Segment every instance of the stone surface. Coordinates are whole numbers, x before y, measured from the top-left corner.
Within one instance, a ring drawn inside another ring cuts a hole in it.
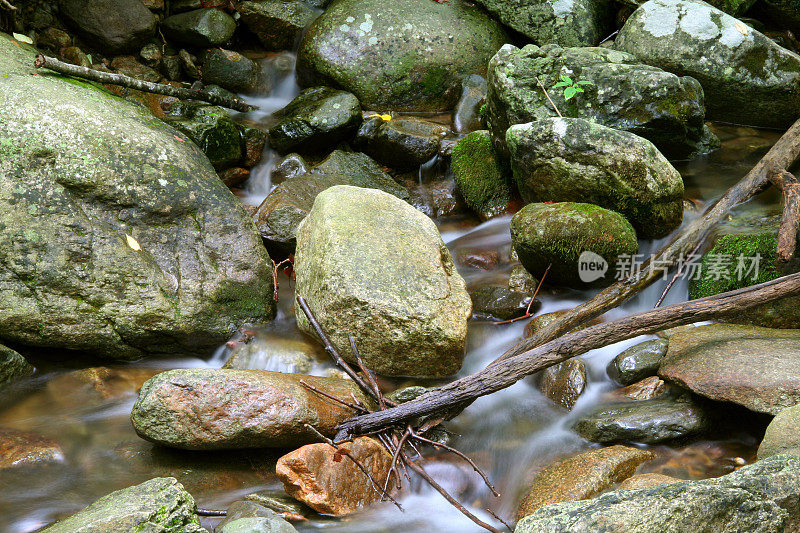
[[[201,47],[210,47],[224,44],[230,40],[236,29],[236,23],[233,18],[222,10],[213,7],[209,7],[172,15],[161,22],[161,29],[166,37],[183,44]]]
[[[0,428],[0,470],[28,465],[34,465],[65,462],[62,447],[55,441],[40,434],[9,428]]]
[[[303,425],[309,424],[326,436],[334,437],[336,424],[354,415],[353,411],[304,387],[300,380],[339,398],[351,398],[351,393],[365,403],[370,403],[352,381],[336,378],[327,378],[304,375],[252,370],[210,369],[170,370],[156,375],[143,385],[131,415],[134,428],[141,437],[156,443],[175,448],[198,450],[293,446],[318,441],[318,437]]]
[[[565,117],[583,118],[613,128],[630,132],[649,140],[667,156],[684,156],[697,150],[704,137],[704,105],[703,90],[697,81],[688,77],[681,77],[656,67],[643,64],[632,55],[604,48],[564,48],[554,45],[539,47],[530,44],[521,49],[506,44],[489,62],[487,79],[490,84],[487,99],[488,121],[496,147],[503,153],[506,130],[512,125],[558,116],[544,94],[536,78],[548,89],[548,93]],[[570,77],[574,82],[587,81],[592,85],[582,85],[584,91],[565,103],[562,88],[554,88],[562,75]]]
[[[398,169],[411,169],[415,170],[422,164],[430,160],[439,152],[441,143],[448,131],[447,127],[437,123],[414,117],[397,117],[387,121],[378,116],[366,119],[359,129],[355,139],[356,147],[382,163]]]
[[[518,265],[513,268],[509,276],[508,285],[509,289],[518,292],[533,294],[539,284],[539,280],[534,277],[522,266]]]
[[[265,95],[271,89],[267,75],[263,72],[260,64],[234,51],[221,48],[211,48],[202,55],[202,81],[207,84],[215,84],[230,91],[255,95]]]
[[[540,391],[547,397],[557,404],[569,410],[572,409],[587,385],[587,376],[585,364],[582,360],[573,358],[561,363],[556,364],[536,374],[536,384]]]
[[[580,118],[548,118],[525,124],[515,125],[508,129],[506,137],[514,180],[524,202],[557,202],[570,201],[590,203],[621,213],[631,222],[639,237],[649,239],[664,237],[681,225],[683,214],[683,198],[684,188],[681,176],[651,142],[630,132],[614,129]]]
[[[781,410],[769,424],[757,452],[758,459],[762,459],[774,455],[790,453],[796,455],[800,455],[800,405],[795,405]]]
[[[475,74],[464,77],[462,83],[461,95],[455,108],[453,114],[453,121],[454,131],[461,133],[467,133],[481,129],[481,124],[482,118],[480,112],[480,108],[485,102],[488,86],[486,79],[480,75]]]
[[[21,355],[17,352],[1,344],[0,345],[0,387],[5,384],[30,374],[34,372],[34,367]]]
[[[285,107],[274,114],[279,121],[269,129],[270,146],[281,153],[299,150],[323,151],[326,146],[334,144],[354,132],[361,122],[361,108],[357,98],[353,94],[327,87],[313,87],[304,90]]]
[[[259,40],[267,50],[276,51],[293,49],[302,32],[317,16],[308,3],[298,0],[263,0],[259,1],[246,1],[237,3],[237,10],[245,27],[257,36]]]
[[[366,109],[408,111],[448,111],[458,99],[462,77],[472,74],[485,74],[487,62],[507,39],[504,30],[481,10],[463,0],[441,3],[424,0],[395,0],[389,3],[378,0],[342,0],[331,5],[311,26],[303,38],[298,54],[298,74],[302,85],[335,85],[354,93]]]
[[[237,198],[220,181],[205,155],[187,138],[140,107],[83,82],[52,75],[29,75],[35,52],[31,46],[17,45],[0,33],[0,149],[0,305],[0,343],[80,350],[108,358],[135,359],[149,353],[201,353],[224,342],[241,323],[269,320],[274,314],[271,265],[259,236]]]
[[[547,466],[537,474],[527,492],[520,502],[517,512],[518,518],[526,517],[542,507],[555,503],[588,499],[617,483],[631,476],[639,466],[656,457],[653,452],[620,445],[608,447],[587,451]]]
[[[591,533],[599,531],[650,533],[693,531],[742,531],[764,533],[776,533],[796,530],[800,489],[800,457],[781,455],[762,460],[719,478],[696,481],[682,481],[648,488],[610,492],[589,500],[556,504],[541,509],[518,523],[515,533],[552,532]]]
[[[265,490],[249,494],[245,496],[245,500],[254,502],[278,513],[293,513],[301,516],[305,516],[314,512],[309,507],[289,496],[282,490]]]
[[[647,488],[681,481],[681,480],[667,475],[656,473],[646,473],[642,474],[637,474],[621,482],[617,490],[631,490]]]
[[[226,516],[215,528],[215,533],[297,533],[296,529],[273,510],[253,501],[240,500],[232,503],[228,508]]]
[[[508,210],[512,197],[511,188],[505,175],[502,163],[492,144],[490,133],[485,130],[480,130],[471,133],[462,138],[455,146],[452,153],[451,166],[455,180],[460,192],[468,206],[484,220],[503,214]]]
[[[471,314],[471,302],[463,280],[456,270],[450,254],[433,222],[408,204],[382,191],[346,186],[335,186],[318,195],[310,213],[297,230],[297,248],[295,258],[296,294],[305,298],[320,324],[337,346],[349,346],[348,334],[352,334],[366,366],[379,374],[439,377],[451,375],[461,367],[465,348],[467,319]],[[300,307],[296,306],[295,313],[300,330],[313,332]],[[343,357],[352,359],[352,355],[345,349]]]
[[[619,389],[610,392],[611,396],[621,399],[640,400],[648,400],[663,395],[668,389],[667,383],[656,376],[651,376],[640,381]]]
[[[270,332],[259,332],[251,342],[237,344],[222,368],[257,370],[310,374],[317,367],[322,366],[330,360],[323,347],[306,336],[300,334],[296,337],[288,337]]]
[[[200,524],[194,499],[175,478],[155,478],[140,484],[108,494],[77,513],[43,529],[41,533],[105,533],[131,531],[174,533],[208,533]]]
[[[162,79],[161,74],[155,70],[137,61],[135,57],[131,56],[118,56],[112,60],[110,67],[117,72],[124,75],[153,83],[156,83]]]
[[[781,47],[760,32],[704,2],[696,0],[650,0],[637,9],[627,21],[615,40],[615,48],[631,53],[644,62],[698,80],[703,88],[708,119],[758,126],[784,128],[794,122],[800,112],[800,56]]]
[[[335,515],[343,515],[352,513],[371,503],[378,501],[380,497],[367,477],[352,460],[328,444],[319,443],[307,445],[280,458],[276,467],[276,473],[283,483],[287,493],[320,513]],[[368,437],[360,437],[349,443],[345,443],[339,446],[347,450],[347,456],[357,459],[382,488],[386,481],[392,460],[391,454],[377,441]]]
[[[586,250],[600,256],[609,266],[609,270],[601,280],[609,281],[612,277],[609,273],[620,255],[632,255],[638,252],[638,244],[635,232],[628,221],[619,214],[591,204],[567,202],[555,203],[530,203],[515,214],[510,224],[512,243],[522,264],[533,276],[541,276],[548,266],[552,265],[547,275],[547,283],[571,286],[588,286],[579,278],[579,256]]]
[[[114,54],[118,53],[135,52],[145,44],[147,40],[155,35],[158,19],[139,0],[63,0],[59,2],[60,14],[79,34],[85,41],[106,53]]]
[[[203,151],[216,170],[223,170],[239,163],[243,157],[242,137],[240,128],[223,108],[206,104],[181,102],[172,106],[169,113],[165,119],[169,124],[189,137]]]
[[[665,339],[657,339],[643,342],[630,347],[616,356],[607,366],[607,373],[612,380],[624,386],[630,385],[643,379],[657,374],[659,365],[667,351],[668,343]]]
[[[501,321],[524,315],[530,304],[530,310],[532,314],[542,305],[538,300],[531,304],[531,295],[513,291],[503,285],[482,285],[470,293],[474,315],[482,318]]]
[[[713,324],[691,329],[671,336],[667,353],[659,368],[659,375],[666,380],[674,382],[712,400],[732,402],[754,411],[775,414],[800,402],[800,330],[781,330],[748,326]]]

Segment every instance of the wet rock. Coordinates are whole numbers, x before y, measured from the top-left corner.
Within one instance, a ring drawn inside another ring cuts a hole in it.
[[[244,146],[244,154],[243,165],[247,168],[252,168],[260,162],[263,156],[268,137],[266,132],[254,127],[249,127],[243,130]]]
[[[703,87],[708,119],[758,126],[782,128],[792,124],[800,112],[800,56],[786,50],[764,35],[731,16],[701,1],[691,0],[650,0],[637,9],[627,21],[615,40],[615,48],[631,53],[644,62],[698,80]]]
[[[268,370],[281,372],[308,373],[322,362],[326,362],[328,357],[323,347],[304,336],[296,338],[288,338],[272,334],[259,333],[251,342],[244,344],[239,344],[233,351],[223,368],[259,370]]]
[[[36,43],[38,48],[46,48],[58,53],[62,49],[72,45],[72,39],[69,34],[61,29],[53,27],[49,27],[40,32],[37,36]]]
[[[351,185],[359,187],[379,189],[405,200],[409,199],[408,192],[381,169],[379,165],[365,154],[348,152],[338,150],[331,153],[327,159],[305,174],[287,179],[279,184],[265,199],[259,207],[254,218],[257,227],[264,239],[291,252],[295,249],[297,228],[301,221],[308,215],[318,194],[331,187],[338,185]]]
[[[461,95],[453,113],[454,131],[461,133],[467,133],[481,129],[482,118],[480,114],[480,108],[485,102],[488,86],[486,79],[480,75],[474,74],[466,77],[462,80]]]
[[[240,128],[223,108],[206,104],[181,102],[173,105],[165,119],[169,124],[189,137],[203,151],[216,170],[223,170],[240,162],[243,157],[241,132]]]
[[[298,74],[302,85],[335,85],[354,93],[367,109],[406,111],[449,111],[458,99],[462,79],[471,74],[484,74],[487,62],[507,39],[503,29],[478,8],[463,0],[441,4],[427,0],[398,0],[388,3],[376,0],[344,0],[332,4],[311,26],[302,40],[298,54]]]
[[[273,510],[268,508],[253,501],[244,501],[240,500],[232,503],[228,508],[225,518],[215,528],[215,533],[297,533],[296,529]]]
[[[171,0],[170,3],[171,12],[178,13],[195,10],[202,8],[224,8],[229,4],[229,0]]]
[[[60,55],[61,59],[68,63],[88,68],[92,68],[92,64],[87,55],[77,46],[71,46],[61,50]]]
[[[491,320],[506,320],[522,316],[530,304],[532,299],[531,295],[513,291],[503,285],[485,285],[478,288],[471,293],[473,312],[474,316]],[[530,306],[532,313],[542,305],[538,300]]]
[[[42,530],[42,533],[78,533],[122,531],[154,531],[189,533],[208,533],[200,524],[194,499],[175,478],[155,478],[140,484],[108,494],[77,513]]]
[[[197,58],[182,48],[179,52],[179,58],[181,63],[181,67],[188,77],[198,80],[203,76],[199,68],[196,64]]]
[[[769,424],[757,452],[758,459],[762,459],[771,456],[781,454],[787,454],[800,455],[800,405],[795,405],[781,410]]]
[[[708,428],[711,419],[705,409],[688,396],[675,398],[666,397],[634,402],[624,402],[601,405],[589,411],[576,421],[573,427],[580,435],[588,440],[601,443],[623,441],[633,441],[652,444],[698,433]]]
[[[161,72],[169,81],[180,81],[182,74],[182,60],[180,56],[176,54],[172,54],[168,55],[163,55],[161,62]]]
[[[696,393],[714,400],[732,402],[757,412],[777,414],[784,408],[800,403],[800,331],[719,324],[711,324],[675,334],[670,338],[668,351],[659,368],[659,375],[666,380],[674,382]]]
[[[363,473],[353,461],[345,457],[329,444],[319,443],[307,445],[280,458],[276,467],[276,473],[283,483],[287,493],[320,513],[335,515],[343,515],[352,513],[380,499],[368,477]],[[358,460],[376,482],[381,486],[386,482],[392,458],[391,454],[377,441],[368,437],[360,437],[351,442],[339,445],[348,451],[348,456]]]
[[[651,142],[632,133],[614,129],[581,118],[551,118],[513,126],[505,133],[514,179],[524,202],[579,201],[594,204],[621,213],[629,220],[640,237],[648,239],[664,237],[679,226],[683,216],[683,182],[681,176]]]
[[[603,259],[611,268],[619,256],[637,254],[638,246],[635,232],[628,221],[619,214],[591,204],[567,202],[555,203],[532,203],[527,205],[512,218],[510,229],[513,245],[523,266],[534,275],[541,275],[550,264],[546,282],[553,284],[572,286],[586,286],[579,276],[579,256],[587,250]],[[605,272],[605,282],[613,277]]]
[[[58,76],[30,76],[35,50],[0,35],[0,176],[0,226],[0,265],[0,342],[77,350],[112,359],[137,359],[148,353],[198,353],[219,345],[242,323],[268,321],[274,314],[271,265],[260,238],[240,203],[220,181],[206,157],[185,137],[140,106],[125,101],[91,85],[65,81]]]
[[[414,169],[434,157],[439,151],[440,143],[448,132],[447,128],[440,124],[413,117],[399,117],[386,121],[379,117],[366,119],[359,129],[356,135],[356,147],[382,163],[397,169]]]
[[[556,3],[540,0],[522,2],[502,0],[477,0],[484,7],[504,24],[529,38],[538,45],[553,44],[564,46],[595,46],[612,32],[613,12],[605,1],[593,0],[578,0],[561,3]]]
[[[651,376],[640,381],[619,389],[612,391],[611,395],[619,398],[639,401],[640,400],[647,400],[658,397],[665,393],[668,389],[667,383],[656,376]]]
[[[247,180],[250,176],[250,171],[244,168],[236,167],[232,167],[218,173],[221,180],[227,187],[232,188],[239,186]]]
[[[633,490],[647,488],[681,481],[681,480],[667,475],[656,473],[646,473],[642,474],[637,474],[621,482],[617,490]]]
[[[408,204],[382,191],[345,186],[336,186],[318,195],[314,207],[298,229],[295,260],[296,294],[305,298],[320,324],[334,343],[341,346],[348,345],[348,334],[353,334],[366,366],[380,374],[437,377],[452,375],[461,367],[465,349],[467,320],[471,313],[471,302],[463,280],[454,267],[452,259],[433,222]],[[295,313],[300,329],[307,332],[312,330],[301,309],[296,305]],[[344,358],[353,357],[345,350]]]
[[[127,76],[154,83],[160,81],[162,77],[159,72],[137,61],[135,57],[131,56],[118,56],[112,60],[110,67],[119,73]]]
[[[667,156],[686,155],[695,151],[704,138],[704,105],[703,90],[697,81],[688,77],[682,77],[638,61],[633,55],[603,48],[564,48],[554,45],[539,47],[530,44],[521,49],[506,44],[492,59],[488,68],[489,91],[487,99],[488,121],[496,147],[503,153],[506,131],[510,126],[557,116],[537,82],[537,77],[548,90],[548,94],[565,116],[586,119],[608,127],[634,133],[650,141]],[[563,89],[554,87],[562,75],[570,77],[574,82],[587,81],[592,85],[582,85],[584,91],[565,103]]]
[[[305,2],[298,0],[263,0],[239,2],[236,7],[246,28],[256,35],[266,49],[271,51],[292,50],[301,33],[316,17],[315,11]]]
[[[572,409],[587,385],[587,374],[583,360],[573,358],[561,363],[556,364],[536,374],[535,379],[537,386],[542,393],[552,401],[568,410]]]
[[[224,44],[230,40],[236,29],[236,23],[232,17],[220,9],[209,7],[172,15],[164,19],[161,24],[161,29],[166,37],[179,43],[199,47],[210,47]]]
[[[150,43],[143,47],[139,52],[139,58],[148,66],[154,68],[158,68],[161,63],[163,56],[161,48],[158,44]]]
[[[60,400],[71,401],[75,397],[74,404],[85,403],[94,399],[111,400],[128,397],[135,396],[143,384],[149,379],[160,372],[160,370],[137,367],[112,368],[106,367],[93,367],[72,371],[49,380],[47,390],[52,398]]]
[[[800,490],[800,458],[786,455],[767,458],[722,477],[698,481],[680,481],[648,488],[610,492],[589,500],[556,504],[541,509],[517,523],[516,533],[528,533],[544,531],[568,531],[578,533],[604,531],[635,531],[643,533],[660,533],[666,531],[744,531],[760,533],[790,531],[797,527],[798,505]]]
[[[21,355],[17,352],[7,347],[0,344],[0,388],[5,384],[9,383],[34,372],[34,367]]]
[[[463,250],[458,252],[458,262],[460,265],[483,270],[492,270],[498,265],[499,259],[499,253],[495,250]]]
[[[39,434],[10,428],[0,428],[0,470],[27,465],[33,465],[63,462],[65,458],[61,446],[53,440]]]
[[[655,453],[630,447],[617,445],[585,452],[562,460],[546,467],[536,475],[528,491],[522,499],[516,514],[520,518],[530,515],[540,508],[555,503],[587,499],[592,497],[615,484],[631,476],[640,465],[654,458]]]
[[[88,43],[106,53],[112,54],[134,52],[143,46],[156,33],[157,17],[138,1],[124,0],[64,0],[59,3],[61,17]]]
[[[452,216],[467,211],[458,193],[454,180],[450,179],[435,179],[424,183],[409,183],[410,202],[416,209],[430,217],[436,219]]]
[[[234,51],[217,48],[212,48],[202,54],[202,81],[207,84],[215,84],[233,92],[260,95],[268,93],[270,89],[268,78],[262,70],[260,64]]]
[[[356,130],[361,121],[361,108],[357,98],[353,94],[327,87],[313,87],[304,90],[285,107],[275,114],[280,119],[269,131],[270,146],[282,154],[296,150],[306,150],[323,151],[326,146],[335,144]]]
[[[509,275],[508,286],[512,291],[530,294],[534,293],[539,283],[540,282],[521,266],[515,266]]]
[[[306,516],[314,512],[309,507],[289,496],[284,491],[272,490],[267,490],[245,495],[245,500],[254,502],[278,513],[291,513],[302,516]]]
[[[420,386],[409,386],[394,391],[387,396],[389,399],[398,403],[404,403],[415,399],[430,390],[428,388]]]
[[[300,385],[300,380],[339,398],[351,398],[351,394],[368,404],[367,400],[351,380],[252,370],[206,369],[169,370],[157,375],[145,383],[133,408],[131,418],[135,431],[144,439],[170,447],[198,450],[268,447],[282,447],[317,441],[318,437],[303,425],[309,424],[326,436],[332,437],[335,433],[335,425],[354,415],[353,411]]]
[[[618,354],[608,365],[606,370],[611,379],[622,385],[630,385],[645,378],[656,375],[659,365],[667,351],[668,341],[661,339],[656,339],[642,342],[631,347]]]
[[[479,130],[471,133],[461,139],[453,149],[451,164],[455,181],[468,206],[484,220],[506,213],[512,198],[511,189],[503,170],[503,166],[492,144],[490,133],[485,130]]]
[[[287,179],[302,175],[308,172],[308,166],[305,160],[298,154],[292,153],[285,156],[276,163],[271,175],[272,184],[279,184]]]

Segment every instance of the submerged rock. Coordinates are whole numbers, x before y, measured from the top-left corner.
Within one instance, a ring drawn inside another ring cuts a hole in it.
[[[0,342],[78,350],[109,358],[134,359],[149,353],[198,353],[219,345],[242,323],[267,321],[274,315],[271,266],[258,234],[240,203],[220,181],[206,157],[186,137],[142,109],[89,84],[55,75],[30,76],[34,48],[16,44],[0,33],[0,141],[0,300]]]
[[[607,366],[607,373],[611,379],[622,385],[630,385],[643,379],[657,374],[659,366],[668,349],[668,341],[661,339],[656,339],[642,342],[631,347],[618,354]]]
[[[703,88],[708,119],[758,126],[783,128],[793,123],[800,113],[800,56],[783,48],[764,35],[731,16],[699,0],[650,0],[637,9],[627,21],[615,40],[615,48],[632,54],[642,61],[684,76],[691,76],[700,82]]]
[[[19,378],[33,373],[34,367],[21,355],[17,352],[1,344],[0,345],[0,387]]]
[[[56,441],[36,433],[9,428],[0,428],[0,470],[29,465],[35,465],[64,462],[65,458],[62,447]]]
[[[352,398],[352,393],[366,404],[370,404],[352,380],[253,370],[201,369],[183,369],[169,371],[156,375],[144,384],[132,411],[131,420],[138,435],[147,440],[173,448],[200,450],[295,446],[301,444],[318,441],[318,437],[304,425],[309,424],[322,434],[330,437],[334,436],[336,424],[355,415],[354,411],[312,391],[299,382],[303,381],[340,399]]]
[[[643,138],[631,133],[606,127],[581,118],[551,118],[513,126],[505,133],[514,179],[524,202],[548,202],[577,201],[595,204],[623,214],[631,223],[641,238],[657,238],[665,236],[680,225],[683,217],[683,182],[681,176],[652,143]]]
[[[502,163],[492,144],[490,133],[485,130],[479,130],[471,133],[462,138],[453,149],[451,162],[454,178],[461,194],[468,206],[484,220],[503,214],[508,210],[512,197],[512,192],[504,173]]]
[[[473,74],[465,77],[462,82],[462,90],[461,95],[453,113],[453,119],[454,131],[461,133],[467,133],[481,129],[481,123],[482,119],[480,110],[485,101],[488,88],[487,82],[485,78],[477,74]]]
[[[109,54],[136,52],[155,34],[158,21],[157,17],[138,1],[118,0],[63,0],[58,3],[60,16],[88,43]]]
[[[337,346],[349,346],[348,334],[352,334],[366,366],[379,374],[436,377],[452,375],[461,367],[465,349],[467,320],[471,314],[471,302],[463,280],[456,270],[450,254],[433,222],[408,204],[382,191],[337,185],[319,194],[310,213],[298,228],[295,260],[296,294],[305,298],[322,327]],[[313,330],[299,306],[294,306],[299,329],[313,334]],[[355,362],[348,349],[342,356]]]
[[[236,8],[246,28],[255,34],[266,49],[271,51],[292,50],[301,33],[316,17],[315,11],[305,2],[298,0],[262,0],[258,1],[246,1],[237,3]]]
[[[418,166],[430,160],[439,152],[441,143],[448,131],[446,126],[415,117],[399,117],[386,121],[379,117],[374,117],[366,120],[358,130],[355,141],[358,148],[382,163],[398,169],[412,169],[416,170]]]
[[[231,16],[219,9],[212,7],[208,7],[173,15],[164,19],[161,23],[161,29],[167,37],[182,44],[200,47],[210,47],[224,44],[230,40],[236,29],[236,22]]]
[[[545,396],[568,410],[572,409],[587,385],[587,376],[585,364],[582,360],[573,358],[549,367],[535,375],[535,380],[538,388]]]
[[[534,277],[523,267],[519,265],[513,268],[509,276],[508,286],[512,291],[533,294],[539,284],[539,280]]]
[[[108,494],[77,513],[50,526],[43,529],[41,533],[86,533],[138,531],[173,533],[208,533],[200,524],[194,499],[174,477],[155,478],[140,484]]]
[[[485,74],[487,62],[507,39],[504,30],[480,9],[463,0],[441,3],[424,0],[394,0],[388,3],[376,0],[341,0],[331,5],[311,26],[302,40],[298,54],[298,74],[302,85],[335,85],[354,93],[367,109],[407,111],[445,111],[450,109],[458,97],[462,78],[471,74]]]
[[[800,330],[781,330],[747,326],[712,324],[694,328],[672,335],[669,342],[669,348],[659,368],[659,375],[712,400],[732,402],[754,411],[775,414],[787,407],[800,403]]]
[[[357,460],[381,488],[386,483],[392,461],[392,455],[377,441],[368,437],[359,437],[351,442],[345,443],[339,446],[347,450],[347,457],[329,444],[321,443],[307,445],[280,458],[276,466],[276,474],[283,483],[287,493],[318,512],[333,515],[343,515],[352,513],[380,499],[380,496],[367,476],[350,458]]]

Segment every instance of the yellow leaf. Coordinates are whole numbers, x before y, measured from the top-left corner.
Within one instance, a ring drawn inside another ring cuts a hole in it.
[[[372,118],[376,117],[380,118],[384,121],[390,121],[393,117],[389,114],[373,114],[366,117],[368,118]]]
[[[139,251],[142,249],[141,248],[138,242],[131,236],[126,234],[126,238],[128,246],[135,251]]]
[[[17,33],[12,33],[13,38],[20,42],[33,45],[33,40],[29,37],[23,34]]]
[[[744,35],[748,35],[749,31],[748,27],[743,23],[739,21],[735,21],[735,27],[740,33]]]

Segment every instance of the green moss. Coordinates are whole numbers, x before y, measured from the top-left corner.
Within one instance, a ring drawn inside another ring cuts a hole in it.
[[[511,200],[511,191],[504,174],[501,162],[493,147],[491,137],[488,131],[480,130],[469,134],[460,140],[453,149],[452,158],[452,167],[455,180],[468,206],[485,219],[505,212]]]

